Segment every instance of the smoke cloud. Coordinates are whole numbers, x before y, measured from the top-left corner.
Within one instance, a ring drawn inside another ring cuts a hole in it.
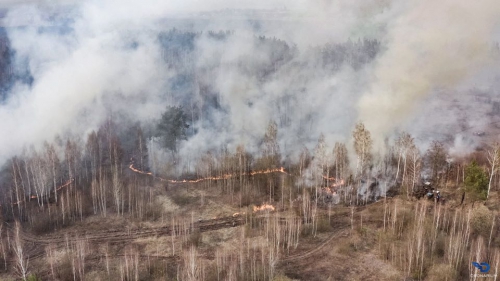
[[[460,83],[474,76],[483,69],[488,68],[492,63],[492,39],[499,26],[500,12],[500,4],[496,1],[483,1],[479,2],[461,1],[411,1],[396,9],[400,10],[399,16],[387,25],[386,50],[379,58],[373,71],[372,82],[367,92],[363,95],[358,104],[360,118],[375,135],[383,136],[389,134],[397,125],[406,125],[423,100],[434,92],[456,91]]]
[[[244,145],[252,153],[258,152],[267,124],[271,121],[277,122],[280,146],[284,158],[295,159],[303,146],[313,148],[322,132],[330,146],[335,141],[348,141],[356,120],[363,120],[378,142],[399,126],[417,134],[437,116],[434,112],[425,116],[417,113],[426,99],[438,105],[453,108],[446,96],[454,97],[459,105],[469,96],[464,89],[469,89],[491,65],[492,35],[498,30],[499,6],[494,0],[478,3],[462,1],[392,3],[388,1],[251,1],[168,1],[107,0],[103,1],[54,1],[43,3],[27,1],[20,6],[5,2],[3,7],[9,9],[2,20],[13,52],[13,72],[29,71],[32,82],[17,79],[0,107],[0,132],[0,164],[27,146],[51,140],[57,135],[75,135],[83,139],[89,131],[97,129],[110,115],[122,122],[136,121],[153,124],[168,105],[181,105],[193,119],[189,139],[181,144],[180,153],[187,159],[194,159],[204,152],[225,147],[232,151],[238,145]],[[494,76],[482,81],[487,96],[494,96],[489,92]],[[459,87],[462,94],[435,94],[439,92],[453,91]],[[448,118],[442,126],[447,127],[456,121]],[[469,141],[455,141],[463,146]],[[485,104],[474,99],[473,104]]]

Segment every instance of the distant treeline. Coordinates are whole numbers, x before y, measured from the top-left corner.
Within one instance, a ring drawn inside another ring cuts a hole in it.
[[[210,122],[213,109],[222,110],[220,103],[219,90],[216,82],[221,70],[233,70],[256,82],[257,86],[269,81],[295,73],[300,73],[314,78],[317,74],[331,76],[345,67],[359,70],[373,60],[381,50],[381,45],[380,41],[373,39],[348,40],[344,42],[333,43],[300,50],[296,45],[274,37],[258,36],[251,38],[235,38],[239,35],[232,31],[224,31],[192,32],[172,29],[158,34],[158,39],[162,48],[162,57],[167,65],[174,73],[169,80],[168,99],[174,100],[183,107],[192,109],[191,116],[193,121],[201,118]],[[236,58],[224,59],[225,48],[234,48],[233,44],[242,44],[242,49],[238,53]],[[204,48],[210,45],[210,49],[218,48],[219,53],[215,51],[208,59]],[[293,85],[289,90],[292,95],[304,90],[301,86]],[[287,104],[288,100],[282,100],[278,103]],[[281,125],[290,123],[285,120]]]
[[[317,64],[319,66],[332,71],[337,71],[346,64],[357,70],[374,59],[380,50],[380,40],[362,38],[354,41],[349,39],[345,42],[331,43],[325,45],[312,48],[312,57]],[[159,34],[159,40],[163,49],[163,56],[166,61],[173,66],[195,60],[195,55],[197,40],[205,34],[211,40],[224,42],[236,34],[232,31],[209,31],[205,33],[201,32],[196,32],[182,31],[177,29],[173,29]],[[281,65],[294,59],[298,53],[297,47],[282,40],[275,37],[255,36],[254,47],[260,50],[264,49],[270,54],[268,62],[268,65]],[[264,73],[269,74],[264,67]]]
[[[28,67],[28,63],[24,60],[16,57],[16,52],[12,49],[10,40],[9,39],[7,31],[4,27],[0,27],[0,104],[3,103],[8,96],[9,92],[16,81],[19,82],[30,85],[33,83],[33,78]]]

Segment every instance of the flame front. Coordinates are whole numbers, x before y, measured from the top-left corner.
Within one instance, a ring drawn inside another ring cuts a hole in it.
[[[330,177],[323,175],[323,179],[328,180],[326,181],[335,182],[330,186],[333,187],[339,187],[343,185],[344,185],[345,182],[344,179],[340,179],[340,180],[334,177]]]
[[[323,179],[331,181],[336,181],[336,178],[334,177],[328,177],[324,175],[323,176],[322,175]]]
[[[332,185],[333,188],[335,188],[343,186],[345,183],[344,179],[342,179],[338,181],[333,184]]]
[[[272,205],[268,204],[264,204],[259,207],[260,206],[254,206],[253,208],[253,212],[255,213],[261,211],[275,211],[275,207]]]
[[[239,176],[243,175],[244,176],[248,176],[248,175],[252,176],[262,174],[279,173],[288,174],[283,166],[279,168],[262,170],[254,171],[247,173],[243,173],[225,174],[220,176],[206,177],[193,180],[180,180],[166,179],[155,175],[151,172],[142,171],[134,167],[133,161],[129,166],[129,169],[137,173],[152,176],[160,180],[161,181],[165,181],[171,183],[198,183],[203,181],[214,180],[212,181],[228,179]]]
[[[73,178],[69,180],[62,185],[56,188],[56,192],[64,188],[65,187],[69,186],[74,180]],[[21,200],[17,202],[13,202],[12,205],[17,205],[25,202],[27,200]],[[36,195],[30,195],[29,198],[32,199],[36,199],[39,197]],[[50,197],[50,194],[49,195]]]

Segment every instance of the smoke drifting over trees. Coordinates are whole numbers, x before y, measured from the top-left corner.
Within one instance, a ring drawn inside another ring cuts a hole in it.
[[[319,135],[323,134],[330,145],[350,139],[350,132],[358,121],[364,122],[371,133],[375,150],[382,152],[384,139],[403,129],[417,135],[416,144],[426,146],[433,139],[447,141],[452,136],[456,150],[473,149],[477,141],[468,133],[456,135],[461,130],[485,126],[499,117],[492,106],[498,103],[494,88],[497,71],[489,71],[498,61],[498,51],[495,47],[498,31],[499,6],[496,2],[479,4],[442,2],[438,5],[416,2],[401,4],[385,1],[371,1],[359,6],[344,0],[334,4],[297,2],[263,1],[247,6],[226,1],[214,1],[200,5],[184,1],[164,3],[128,1],[120,4],[110,1],[63,2],[47,5],[24,4],[9,7],[2,20],[4,26],[0,80],[2,84],[1,129],[6,137],[1,139],[0,162],[18,153],[27,146],[53,140],[57,136],[75,136],[83,138],[110,118],[121,124],[140,123],[151,124],[157,121],[167,106],[182,108],[191,123],[183,140],[176,140],[174,148],[185,159],[195,160],[202,153],[226,146],[232,152],[241,144],[251,153],[258,153],[262,135],[270,122],[276,122],[281,158],[298,162],[301,147],[313,148]],[[444,118],[443,111],[453,111],[460,106],[459,119]],[[155,134],[153,125],[146,133],[145,140]],[[357,163],[352,153],[350,163]],[[488,99],[471,99],[471,95]]]
[[[378,133],[387,133],[398,123],[404,123],[410,116],[407,112],[412,112],[424,98],[436,90],[447,91],[457,91],[457,85],[468,79],[474,78],[480,71],[499,63],[492,59],[492,39],[498,31],[500,6],[496,1],[486,2],[476,5],[466,1],[443,1],[436,3],[429,1],[416,1],[404,4],[401,13],[388,29],[387,38],[387,51],[378,60],[373,72],[374,78],[368,90],[369,94],[363,96],[359,103],[361,118],[367,122],[368,128]]]
[[[62,0],[44,4],[31,2],[0,4],[0,165],[0,264],[15,260],[16,277],[27,279],[42,273],[61,280],[83,280],[90,269],[103,276],[147,280],[156,276],[190,280],[272,280],[297,261],[319,253],[314,250],[300,255],[299,240],[312,234],[316,238],[339,229],[348,230],[350,242],[346,251],[362,253],[369,243],[377,244],[379,255],[405,276],[422,277],[438,270],[423,259],[425,255],[451,270],[450,276],[467,276],[475,245],[478,257],[489,233],[487,262],[500,261],[499,241],[494,234],[498,210],[488,211],[488,204],[495,205],[499,193],[500,71],[500,4],[494,1],[400,1],[380,0],[358,1],[244,1]],[[224,228],[236,248],[222,246],[227,240],[202,235]],[[472,230],[474,203],[485,205],[477,229]],[[52,270],[38,271],[43,265],[30,262],[45,256]],[[85,232],[58,238],[61,233],[83,225]],[[154,243],[157,261],[149,259]],[[47,234],[43,241],[33,235]],[[343,251],[341,244],[331,253]],[[108,231],[107,222],[117,227]]]
[[[234,9],[237,5],[222,1],[195,6],[187,0],[167,4],[106,1],[84,1],[75,5],[38,6],[29,4],[10,7],[3,19],[5,30],[3,37],[2,81],[8,81],[0,111],[2,130],[9,138],[2,138],[0,157],[3,161],[28,145],[52,140],[56,135],[83,135],[102,124],[110,115],[119,116],[120,122],[146,122],[157,120],[166,106],[181,106],[193,122],[187,141],[179,143],[178,151],[187,158],[223,146],[233,150],[240,144],[257,153],[261,136],[270,120],[277,123],[282,157],[297,159],[303,144],[312,149],[321,132],[329,143],[347,140],[357,120],[365,121],[377,145],[401,126],[411,132],[421,132],[420,119],[424,118],[417,109],[424,106],[423,99],[437,91],[458,92],[443,100],[435,99],[425,102],[451,108],[450,100],[462,100],[467,89],[461,81],[477,86],[473,81],[481,81],[480,87],[487,96],[494,98],[492,74],[485,78],[480,73],[498,60],[493,49],[499,4],[441,3],[431,10],[426,3],[400,4],[374,1],[361,6],[345,1],[329,5],[321,2],[305,3],[258,2],[242,9]],[[470,113],[462,126],[485,125],[485,115]],[[458,127],[455,120],[448,120],[441,126]],[[431,137],[444,138],[446,131]],[[444,12],[452,5],[456,13]],[[465,20],[460,15],[477,18]],[[418,121],[408,125],[409,119]],[[477,106],[488,106],[476,101]]]

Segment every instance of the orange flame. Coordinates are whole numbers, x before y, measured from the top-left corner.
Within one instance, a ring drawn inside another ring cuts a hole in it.
[[[343,180],[342,178],[341,180],[333,184],[332,183],[332,187],[337,188],[335,187],[339,187],[345,184],[344,178]]]
[[[328,177],[324,175],[323,174],[323,179],[334,182],[335,183],[331,186],[335,187],[340,186],[344,184],[344,179],[342,179],[338,180],[337,178],[333,177]]]
[[[267,211],[272,212],[270,211],[275,211],[275,207],[272,205],[268,204],[264,204],[259,207],[260,206],[254,206],[253,209],[254,214],[256,212],[263,211]]]
[[[66,187],[71,184],[74,180],[72,177],[71,179],[66,182],[62,185],[56,188],[56,191],[58,191],[65,187]],[[12,205],[17,205],[25,202],[27,200],[19,200],[21,201],[13,202]],[[36,199],[39,197],[36,195],[30,195],[29,198],[32,199]]]
[[[335,177],[328,177],[324,175],[323,176],[322,175],[323,179],[333,181],[337,180],[336,179]]]
[[[331,189],[327,187],[323,187],[321,190],[326,193],[329,194],[333,194]]]
[[[211,177],[206,177],[193,180],[180,180],[166,179],[155,175],[151,172],[145,172],[135,168],[133,163],[129,164],[129,169],[137,173],[152,176],[162,181],[166,181],[172,183],[198,183],[203,181],[212,180],[214,181],[219,180],[229,179],[241,175],[248,175],[252,176],[262,174],[279,173],[288,174],[283,167],[273,169],[269,169],[249,172],[250,173],[241,173],[227,174],[219,176]]]
[[[67,181],[67,182],[56,189],[56,191],[58,191],[67,186],[71,184],[74,180],[72,177],[71,179]]]

